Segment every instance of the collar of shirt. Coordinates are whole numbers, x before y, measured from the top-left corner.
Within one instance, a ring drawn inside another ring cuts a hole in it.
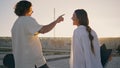
[[[79,25],[81,26],[78,26],[78,28],[83,29],[87,28],[83,25]]]

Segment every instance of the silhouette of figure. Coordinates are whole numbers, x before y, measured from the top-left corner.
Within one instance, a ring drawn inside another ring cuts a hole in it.
[[[22,0],[17,3],[15,7],[15,11],[14,11],[15,13],[18,17],[13,26],[11,31],[12,35],[12,45],[13,53],[15,60],[15,68],[36,68],[34,67],[41,68],[49,68],[46,61],[44,55],[43,57],[42,47],[41,43],[39,39],[38,34],[41,33],[43,34],[48,32],[54,28],[57,23],[59,23],[64,20],[63,15],[59,16],[56,20],[51,23],[47,25],[42,25],[38,24],[38,22],[32,17],[31,16],[33,12],[32,7],[32,3],[28,1],[24,0]]]
[[[92,29],[90,28],[89,24],[88,15],[87,17],[87,12],[83,9],[79,9],[75,10],[72,17],[73,23],[73,25],[75,25],[78,27],[74,30],[71,49],[70,67],[71,68],[103,68],[101,63],[100,50],[100,46],[96,32]]]

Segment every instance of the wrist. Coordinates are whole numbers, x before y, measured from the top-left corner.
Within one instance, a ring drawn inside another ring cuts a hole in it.
[[[59,23],[57,20],[54,21],[56,24]]]

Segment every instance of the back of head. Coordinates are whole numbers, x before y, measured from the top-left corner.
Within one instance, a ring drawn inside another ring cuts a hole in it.
[[[87,17],[87,12],[83,9],[79,9],[75,10],[75,13],[77,17],[79,20],[80,25],[88,26],[89,24],[88,15]]]
[[[15,9],[15,11],[14,11],[17,16],[24,16],[25,14],[29,9],[32,5],[31,2],[25,0],[21,0],[23,1],[20,1],[16,4]]]

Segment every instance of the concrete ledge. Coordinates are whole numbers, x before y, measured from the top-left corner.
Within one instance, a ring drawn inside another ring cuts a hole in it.
[[[66,59],[70,57],[69,55],[52,55],[50,56],[45,56],[47,62],[55,61],[58,60],[62,59]]]

